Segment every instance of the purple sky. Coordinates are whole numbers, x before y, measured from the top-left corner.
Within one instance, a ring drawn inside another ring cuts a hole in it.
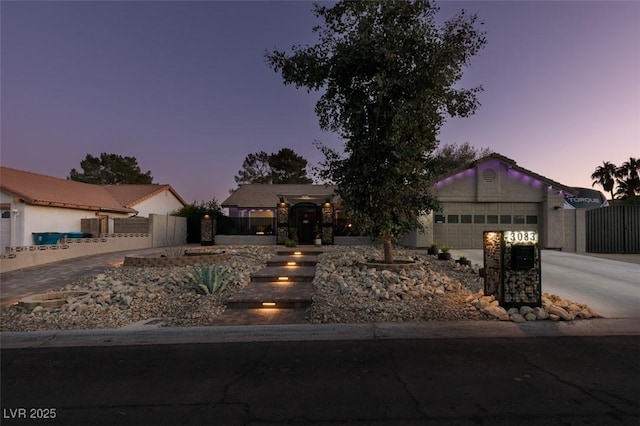
[[[316,39],[310,28],[316,23],[310,2],[72,1],[1,1],[1,142],[0,161],[2,165],[63,178],[88,154],[96,156],[103,152],[136,157],[143,171],[151,170],[155,182],[171,184],[187,201],[225,200],[246,155],[258,151],[274,152],[288,146],[315,165],[323,158],[313,144],[314,139],[338,149],[342,144],[336,135],[320,131],[313,107],[319,95],[283,85],[281,77],[265,65],[264,49],[288,49],[295,44],[313,44]],[[619,165],[631,156],[640,157],[640,2],[591,1],[551,2],[447,2],[439,2],[443,20],[463,8],[477,13],[487,32],[488,44],[465,73],[464,86],[484,85],[480,109],[472,118],[449,120],[439,135],[443,143],[469,143],[478,148],[487,147],[518,162],[523,167],[569,186],[591,187],[590,175],[604,159]]]

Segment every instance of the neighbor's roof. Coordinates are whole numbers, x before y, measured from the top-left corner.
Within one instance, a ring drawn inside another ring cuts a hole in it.
[[[323,202],[328,198],[333,202],[335,199],[335,192],[336,186],[332,185],[290,184],[246,184],[241,186],[230,195],[220,206],[225,207],[252,208],[275,208],[281,197],[288,203],[293,204],[300,202],[312,202],[319,203]]]
[[[150,184],[132,184],[130,185],[105,185],[105,187],[110,194],[124,207],[132,207],[139,203],[160,193],[165,190],[169,191],[184,205],[188,205],[182,198],[170,185]]]
[[[185,203],[169,185],[123,185],[119,187],[115,185],[97,185],[68,180],[40,174],[15,169],[2,166],[0,170],[0,189],[30,204],[78,209],[126,213],[133,213],[137,212],[132,206],[146,199],[167,188],[171,190],[181,202]]]
[[[516,161],[497,153],[493,153],[472,162],[451,172],[437,179],[438,183],[450,176],[454,176],[463,171],[473,168],[479,164],[492,160],[496,160],[506,165],[512,169],[520,173],[528,175],[537,180],[558,189],[570,194],[577,194],[578,192],[575,188],[566,186],[553,180],[517,165]]]

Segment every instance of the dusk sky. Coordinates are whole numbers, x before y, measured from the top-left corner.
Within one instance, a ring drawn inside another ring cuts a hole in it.
[[[288,50],[294,45],[314,44],[317,39],[311,29],[320,22],[313,15],[311,2],[127,1],[0,1],[1,165],[63,178],[89,154],[96,156],[103,152],[136,157],[143,172],[151,169],[155,183],[171,184],[186,201],[224,201],[247,154],[260,151],[275,152],[287,146],[315,165],[323,159],[312,141],[316,140],[339,150],[343,142],[334,134],[321,131],[313,108],[319,95],[283,85],[281,77],[265,65],[264,50]],[[472,118],[449,120],[439,135],[441,143],[468,143],[478,148],[489,148],[516,161],[521,166],[568,186],[591,187],[590,175],[604,160],[620,165],[630,157],[640,157],[640,2],[592,1],[522,1],[467,2],[439,2],[442,21],[463,9],[477,13],[487,33],[487,44],[465,72],[462,87],[482,85],[481,106]]]

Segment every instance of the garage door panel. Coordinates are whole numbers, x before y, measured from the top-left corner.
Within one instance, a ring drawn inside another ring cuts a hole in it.
[[[448,246],[452,248],[482,248],[482,235],[484,231],[497,230],[529,230],[538,231],[540,205],[536,203],[444,203],[442,215],[446,218],[445,223],[434,223],[434,241],[440,246]],[[509,223],[500,223],[501,215],[503,220],[508,219]],[[487,223],[493,220],[497,219],[498,223]],[[471,223],[461,223],[468,222],[471,214]],[[526,223],[514,223],[514,221],[524,222]],[[461,215],[467,215],[464,219]]]

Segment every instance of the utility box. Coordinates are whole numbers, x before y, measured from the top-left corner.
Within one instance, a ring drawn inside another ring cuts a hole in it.
[[[541,306],[542,297],[541,288],[541,258],[538,243],[538,235],[536,231],[484,231],[483,237],[485,280],[484,295],[494,295],[502,307],[506,308],[526,306],[535,307]]]

